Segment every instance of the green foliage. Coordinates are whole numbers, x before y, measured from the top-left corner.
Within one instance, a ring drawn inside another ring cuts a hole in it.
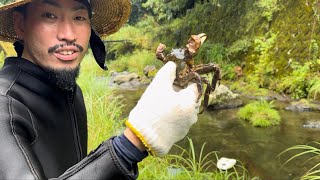
[[[108,67],[113,70],[119,72],[126,71],[131,72],[135,72],[141,75],[143,75],[143,69],[144,69],[146,65],[151,65],[153,64],[157,66],[155,67],[160,67],[164,64],[162,62],[156,59],[154,52],[148,51],[146,50],[138,51],[139,50],[135,51],[130,55],[125,55],[120,57],[116,60],[109,63],[108,62]]]
[[[319,0],[314,0],[314,2],[312,4],[312,9],[314,14],[314,18],[319,22],[320,22],[320,14],[319,10],[320,10],[319,8],[320,2]]]
[[[310,47],[310,51],[311,59],[312,61],[316,61],[320,58],[318,56],[319,50],[319,46],[316,40],[312,39],[311,42]]]
[[[222,75],[221,79],[226,80],[236,80],[237,78],[236,74],[234,70],[234,69],[236,65],[232,63],[227,63],[229,64],[224,64],[222,67]]]
[[[149,159],[147,161],[143,161],[140,165],[140,179],[172,179],[179,180],[206,179],[225,180],[230,179],[239,180],[243,180],[250,179],[247,171],[242,164],[238,165],[238,164],[230,170],[226,171],[211,171],[216,168],[216,161],[219,159],[216,151],[212,151],[206,154],[204,152],[205,146],[205,142],[202,146],[198,155],[195,151],[195,148],[193,144],[192,139],[188,138],[189,144],[189,151],[177,146],[176,147],[181,150],[181,154],[177,155],[168,155],[163,158],[159,158]]]
[[[239,118],[242,119],[249,121],[253,126],[260,127],[266,127],[279,124],[281,120],[279,113],[274,109],[272,108],[274,107],[272,101],[268,102],[264,100],[260,100],[249,104],[239,110],[238,115]]]
[[[320,100],[320,79],[318,78],[314,79],[312,82],[311,80],[311,85],[312,83],[310,90],[309,88],[308,97],[309,99],[318,100]]]
[[[131,0],[132,5],[131,8],[131,13],[129,19],[128,24],[133,25],[140,21],[143,16],[147,13],[149,12],[143,7],[142,8],[142,4],[146,2],[146,0]]]
[[[132,26],[128,25],[122,28],[116,33],[109,36],[106,43],[107,51],[109,59],[114,60],[118,58],[123,55],[127,55],[133,53],[135,50],[140,49],[154,50],[156,49],[156,45],[152,40],[153,33],[152,32],[153,25],[156,26],[156,25],[153,18],[149,16],[146,16],[143,20],[136,24],[136,26]],[[117,40],[122,40],[122,42],[107,42],[110,41],[119,41]]]
[[[240,39],[232,43],[232,45],[228,48],[227,53],[229,55],[237,55],[239,53],[244,53],[248,52],[249,48],[252,44],[251,40],[247,38],[243,39]]]
[[[111,136],[119,134],[119,129],[121,129],[123,122],[120,118],[123,106],[121,101],[118,96],[115,95],[113,90],[108,87],[107,78],[98,77],[104,72],[95,63],[93,64],[94,60],[92,55],[88,54],[84,59],[81,65],[81,72],[79,77],[77,81],[82,90],[83,93],[87,111],[88,125],[88,150],[90,151],[94,149],[103,141],[110,138]]]
[[[226,49],[222,44],[216,43],[212,43],[209,41],[207,42],[205,42],[201,47],[201,48],[195,58],[199,63],[216,63],[220,64],[224,62],[226,58]]]
[[[320,143],[318,142],[312,142],[306,145],[296,145],[289,148],[285,150],[278,155],[278,157],[283,156],[283,155],[293,151],[293,152],[297,152],[296,153],[284,162],[282,166],[284,166],[290,162],[295,160],[295,159],[304,157],[306,160],[306,162],[310,162],[314,165],[299,179],[304,180],[319,180],[320,178],[320,169],[319,171],[320,164],[319,160],[320,156]]]
[[[4,51],[0,51],[0,66],[2,66],[4,62],[4,60],[6,57]]]
[[[269,32],[268,32],[265,37],[260,37],[255,39],[254,42],[254,51],[258,54],[254,56],[259,60],[254,65],[254,70],[252,75],[248,77],[247,82],[260,85],[258,86],[260,87],[267,87],[270,83],[271,78],[274,74],[275,69],[275,60],[271,58],[269,51],[273,47],[276,40],[277,35],[275,33]]]
[[[268,53],[268,52],[273,46],[276,41],[277,35],[277,34],[270,32],[269,32],[263,37],[257,37],[254,41],[254,47],[255,45],[254,51],[260,54],[261,55]]]
[[[278,90],[287,93],[291,94],[293,98],[298,99],[302,98],[307,97],[308,91],[308,83],[307,85],[308,80],[308,76],[310,71],[310,67],[311,63],[309,62],[305,63],[304,65],[300,65],[300,63],[296,62],[292,62],[290,66],[293,70],[289,76],[287,76],[283,77],[278,85]]]
[[[262,11],[261,16],[262,14],[262,17],[266,18],[268,22],[272,21],[273,14],[277,11],[281,10],[280,9],[278,4],[278,0],[258,0],[258,2],[256,2],[256,6]]]
[[[10,3],[15,1],[13,0],[0,0],[0,5],[4,5]]]

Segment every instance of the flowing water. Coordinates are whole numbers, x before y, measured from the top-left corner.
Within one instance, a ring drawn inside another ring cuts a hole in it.
[[[309,120],[316,120],[320,121],[320,116],[319,112],[293,112],[284,110],[286,103],[277,102],[275,104],[281,116],[282,120],[281,125],[265,128],[258,128],[254,127],[245,121],[239,120],[236,115],[239,109],[233,109],[209,111],[205,112],[199,116],[198,122],[192,127],[188,135],[193,141],[196,150],[199,152],[202,145],[206,142],[205,152],[218,151],[218,156],[223,157],[234,158],[241,161],[249,171],[251,177],[259,177],[264,180],[284,180],[298,178],[311,167],[304,163],[307,158],[300,158],[282,167],[281,166],[288,157],[289,154],[280,157],[276,157],[285,149],[298,144],[306,144],[312,141],[319,141],[320,133],[320,129],[308,129],[301,126]],[[129,111],[133,108],[135,104],[139,99],[143,90],[135,91],[118,91],[118,93],[124,96],[125,111],[123,116],[128,116]],[[182,147],[188,148],[188,140],[184,139],[177,144]]]

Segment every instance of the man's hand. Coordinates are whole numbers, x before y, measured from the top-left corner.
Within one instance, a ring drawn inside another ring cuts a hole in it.
[[[136,135],[153,155],[160,156],[166,155],[174,143],[182,139],[186,135],[190,128],[197,120],[197,115],[199,111],[200,101],[196,103],[199,93],[196,84],[192,83],[188,87],[177,92],[173,88],[173,82],[175,78],[176,70],[176,65],[172,62],[168,62],[161,68],[150,85],[146,90],[137,104],[134,109],[130,112],[128,121],[126,123],[127,127]]]

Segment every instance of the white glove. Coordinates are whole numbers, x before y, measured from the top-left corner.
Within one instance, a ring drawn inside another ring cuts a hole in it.
[[[152,82],[142,96],[133,110],[129,113],[129,118],[126,122],[127,127],[131,129],[134,133],[143,143],[151,154],[157,156],[162,156],[168,153],[173,144],[185,137],[191,126],[193,124],[197,121],[197,115],[199,111],[200,101],[196,103],[199,93],[195,83],[190,84],[187,88],[183,89],[178,92],[174,90],[173,84],[176,74],[176,64],[170,61],[160,69]]]

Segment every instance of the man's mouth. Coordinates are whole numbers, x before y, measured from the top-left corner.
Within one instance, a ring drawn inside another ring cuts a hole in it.
[[[73,60],[77,58],[79,54],[79,51],[73,50],[66,50],[60,49],[62,50],[58,50],[54,52],[54,55],[60,60],[65,61],[69,61]]]
[[[59,60],[64,61],[71,61],[77,58],[83,50],[83,48],[82,46],[75,43],[65,43],[63,44],[58,44],[48,49],[48,53],[51,54],[51,53],[59,59]]]

